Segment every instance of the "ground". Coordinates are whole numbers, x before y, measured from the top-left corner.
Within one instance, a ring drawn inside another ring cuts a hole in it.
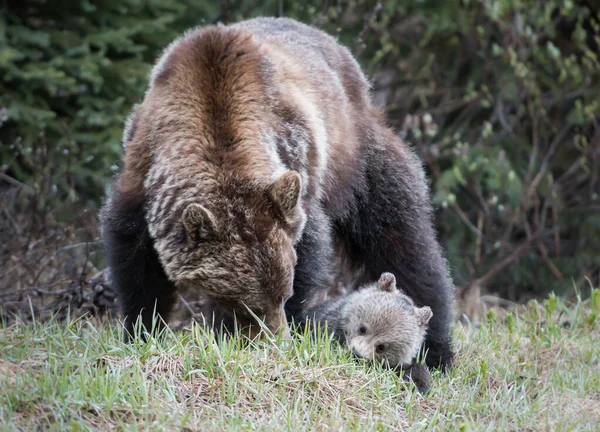
[[[405,430],[430,428],[438,430],[598,430],[600,422],[600,290],[594,290],[591,299],[567,306],[554,296],[542,304],[533,303],[519,312],[489,311],[479,326],[458,322],[454,330],[458,366],[448,375],[433,374],[431,392],[424,397],[389,371],[354,361],[345,351],[327,339],[316,341],[298,334],[291,344],[268,340],[252,344],[238,338],[219,341],[197,324],[179,331],[168,330],[164,337],[130,347],[122,343],[118,327],[104,320],[79,318],[62,324],[57,321],[14,323],[0,328],[0,422],[3,430],[109,430],[115,428],[147,430]]]

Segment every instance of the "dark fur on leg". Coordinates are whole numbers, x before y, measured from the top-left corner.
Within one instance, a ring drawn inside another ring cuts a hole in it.
[[[103,234],[112,281],[120,302],[125,322],[125,341],[130,340],[134,335],[134,329],[137,319],[141,316],[143,326],[148,332],[160,330],[161,320],[157,319],[153,325],[153,311],[166,322],[175,301],[176,288],[167,278],[162,268],[148,232],[144,214],[144,202],[143,197],[127,195],[116,191],[112,196],[110,201],[103,210],[101,218]]]
[[[407,382],[412,381],[415,385],[419,392],[423,394],[427,394],[429,390],[431,377],[429,371],[426,367],[419,363],[414,363],[408,367],[404,367],[400,370],[397,370],[397,373],[402,373],[402,378]]]
[[[297,262],[294,272],[294,292],[291,298],[286,302],[285,309],[289,321],[298,324],[303,322],[304,318],[302,313],[307,303],[322,287],[326,286],[327,280],[330,271],[332,252],[330,222],[320,209],[309,215],[303,235],[296,248],[297,256]]]
[[[433,313],[425,341],[426,363],[429,367],[440,367],[445,371],[451,364],[453,356],[450,344],[450,327],[454,290],[441,248],[435,237],[428,192],[420,163],[415,155],[398,145],[397,138],[387,131],[377,131],[364,138],[371,141],[371,149],[365,175],[368,192],[358,196],[355,207],[350,217],[336,223],[336,230],[354,267],[364,269],[364,283],[374,281],[384,272],[392,272],[396,277],[399,285],[414,301],[419,306],[429,306]]]

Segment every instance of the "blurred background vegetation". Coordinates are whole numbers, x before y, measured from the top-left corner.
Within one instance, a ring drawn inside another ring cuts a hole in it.
[[[392,126],[419,152],[430,177],[438,227],[461,299],[491,294],[516,303],[553,292],[568,296],[600,284],[600,4],[594,0],[479,0],[445,1],[421,0],[372,1],[356,0],[322,1],[244,1],[110,0],[99,2],[80,0],[0,1],[0,262],[0,301],[5,311],[35,297],[51,296],[45,306],[68,303],[76,306],[98,302],[98,284],[91,289],[89,279],[103,264],[96,217],[105,190],[117,168],[121,153],[120,140],[126,115],[143,94],[152,64],[164,47],[186,29],[201,24],[236,21],[255,16],[286,16],[310,23],[334,35],[354,53],[373,82],[376,101],[385,106]]]

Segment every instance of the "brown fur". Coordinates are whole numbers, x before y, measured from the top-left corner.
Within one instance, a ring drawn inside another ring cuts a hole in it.
[[[127,129],[125,165],[103,214],[103,226],[112,270],[120,293],[128,330],[140,313],[147,328],[153,315],[145,311],[153,305],[166,320],[175,286],[186,284],[203,291],[229,312],[248,317],[247,307],[265,319],[272,330],[288,327],[283,311],[284,301],[287,318],[301,319],[303,305],[326,279],[334,240],[352,268],[362,270],[362,282],[375,281],[385,270],[395,274],[419,305],[429,305],[435,311],[428,340],[430,365],[450,362],[449,325],[452,284],[431,223],[429,197],[422,167],[414,154],[386,126],[381,111],[371,104],[368,82],[348,50],[324,33],[291,20],[262,18],[227,26],[210,26],[187,33],[167,49],[153,70],[150,86]],[[129,200],[142,204],[131,207]]]
[[[432,313],[428,306],[416,307],[413,301],[396,286],[396,279],[392,273],[383,273],[377,283],[371,284],[347,296],[319,304],[307,310],[304,314],[307,319],[319,323],[324,328],[327,324],[327,329],[335,337],[344,342],[358,357],[384,363],[392,367],[407,367],[414,363],[424,340]]]

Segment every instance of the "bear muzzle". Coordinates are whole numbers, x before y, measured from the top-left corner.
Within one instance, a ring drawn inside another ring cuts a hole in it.
[[[265,327],[276,337],[280,336],[282,340],[291,340],[291,334],[285,312],[282,307],[266,315],[263,319],[263,327],[255,322],[251,324],[243,326],[247,336],[251,339],[256,339],[265,336],[266,331],[262,328]]]
[[[270,314],[267,314],[264,321],[268,329],[276,336],[280,333],[283,340],[291,340],[291,335],[289,326],[284,308],[283,306],[278,309]]]

